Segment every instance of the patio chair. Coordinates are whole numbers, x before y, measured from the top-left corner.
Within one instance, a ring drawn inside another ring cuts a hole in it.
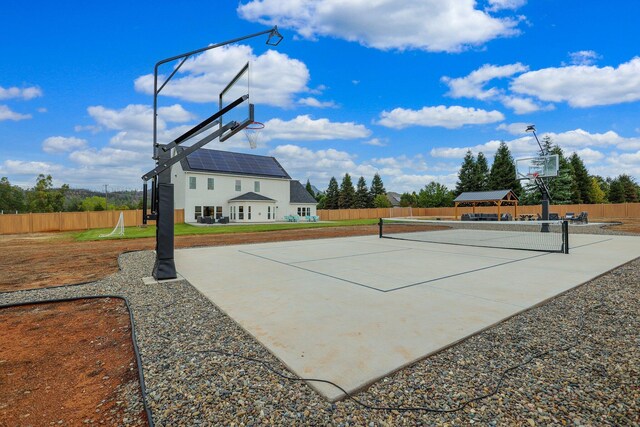
[[[571,222],[578,222],[584,224],[588,224],[588,212],[584,211],[577,216],[571,219]]]

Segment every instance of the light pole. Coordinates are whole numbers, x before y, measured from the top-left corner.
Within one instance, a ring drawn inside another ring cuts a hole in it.
[[[154,69],[153,122],[153,158],[156,162],[158,173],[153,175],[151,201],[151,214],[147,215],[146,210],[146,182],[148,178],[143,177],[144,181],[143,190],[143,223],[146,224],[148,219],[156,220],[156,260],[153,276],[158,280],[177,278],[174,260],[174,193],[171,181],[171,168],[162,166],[170,163],[171,155],[170,144],[161,146],[157,140],[158,95],[179,70],[189,57],[206,51],[262,35],[268,34],[267,45],[277,46],[283,39],[276,25],[270,29],[230,40],[167,58],[156,63]],[[161,65],[177,60],[181,60],[160,86],[158,86],[158,70]],[[203,139],[203,143],[209,142]]]

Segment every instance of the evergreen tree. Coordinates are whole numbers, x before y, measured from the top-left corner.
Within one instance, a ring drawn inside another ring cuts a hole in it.
[[[22,212],[25,210],[24,193],[20,187],[15,186],[10,183],[7,177],[2,177],[0,180],[0,209],[6,213]]]
[[[576,192],[572,194],[572,199],[573,203],[584,203],[589,204],[594,202],[590,199],[591,179],[585,166],[582,160],[577,153],[574,152],[569,158],[569,162],[571,163],[573,169],[574,179],[576,184],[575,188]]]
[[[339,209],[339,189],[337,181],[334,176],[329,180],[329,184],[325,196],[324,209]]]
[[[489,171],[488,163],[486,158],[482,152],[479,152],[476,161],[476,175],[474,179],[475,185],[475,191],[485,191],[488,189]]]
[[[366,183],[365,178],[361,176],[358,181],[355,195],[354,204],[354,208],[359,208],[359,209],[372,207],[373,204],[371,198],[369,190]]]
[[[372,180],[370,192],[371,194],[371,199],[373,199],[377,196],[382,195],[386,195],[386,191],[381,178],[378,173],[375,173],[375,174]]]
[[[618,180],[621,184],[623,189],[624,197],[624,202],[629,203],[633,203],[638,202],[639,196],[639,189],[638,185],[632,177],[626,174],[623,174],[618,177]]]
[[[570,204],[572,201],[572,195],[576,190],[576,186],[573,169],[570,162],[565,158],[562,150],[559,146],[555,145],[550,150],[549,154],[557,154],[559,158],[558,177],[548,179],[547,182],[553,204]]]
[[[306,190],[309,194],[315,198],[316,196],[315,192],[314,192],[309,180],[308,178],[305,186]]]
[[[608,198],[611,203],[625,203],[625,194],[624,187],[621,181],[617,177],[610,182],[609,189],[609,193]]]
[[[488,183],[488,190],[497,190],[510,189],[519,197],[522,193],[522,187],[520,181],[516,179],[516,170],[514,160],[506,143],[502,140],[495,154],[493,163],[490,171]]]
[[[392,207],[392,204],[384,194],[380,194],[376,196],[375,197],[373,201],[374,205],[374,207],[379,208],[388,208]]]
[[[353,207],[355,199],[355,192],[352,181],[350,176],[347,172],[343,178],[340,186],[339,193],[339,202],[338,200],[339,209],[348,209]]]
[[[458,173],[458,179],[455,190],[456,196],[464,192],[475,191],[478,187],[476,182],[477,176],[477,170],[475,157],[469,149],[466,153]]]

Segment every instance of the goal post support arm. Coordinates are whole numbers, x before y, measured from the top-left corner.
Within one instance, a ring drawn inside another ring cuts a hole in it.
[[[238,126],[237,122],[230,122],[194,144],[190,147],[186,147],[182,152],[177,154],[169,159],[162,162],[155,168],[142,176],[142,178],[145,183],[159,175],[166,170],[189,155],[190,154],[218,137],[223,133]]]

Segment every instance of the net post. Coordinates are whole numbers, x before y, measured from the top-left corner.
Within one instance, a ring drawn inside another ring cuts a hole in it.
[[[569,252],[569,240],[568,225],[568,221],[564,220],[562,223],[563,249],[564,254],[568,254]]]
[[[379,229],[379,238],[382,238],[383,234],[383,222],[382,218],[379,218],[379,223],[378,221]]]

